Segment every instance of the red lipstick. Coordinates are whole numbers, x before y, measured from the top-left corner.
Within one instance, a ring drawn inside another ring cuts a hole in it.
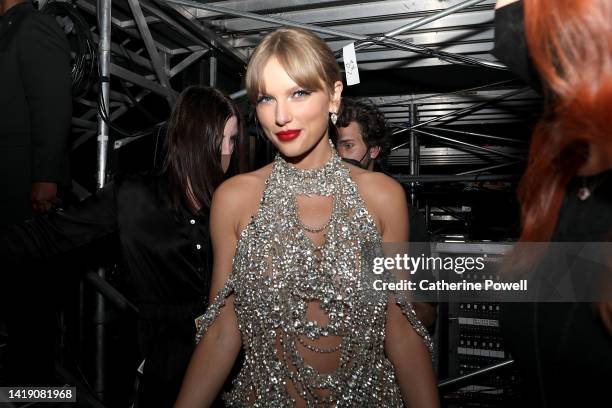
[[[289,129],[289,130],[278,132],[276,134],[279,140],[283,142],[287,142],[292,140],[294,139],[300,134],[301,130],[297,129]]]

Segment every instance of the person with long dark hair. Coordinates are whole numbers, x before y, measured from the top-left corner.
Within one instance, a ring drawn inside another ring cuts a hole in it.
[[[245,361],[224,400],[229,407],[402,407],[408,405],[422,408],[439,406],[431,357],[433,342],[404,295],[371,289],[368,254],[382,252],[382,243],[408,240],[408,214],[405,195],[400,185],[388,176],[343,163],[328,137],[335,124],[343,86],[337,61],[327,44],[312,32],[295,28],[281,28],[266,36],[251,56],[246,75],[247,93],[266,136],[279,152],[273,162],[255,171],[228,179],[215,193],[211,209],[211,233],[214,251],[212,298],[197,336],[201,339],[190,364],[175,407],[210,407],[242,348]]]
[[[123,262],[136,298],[135,303],[139,310],[138,340],[144,364],[139,397],[140,407],[170,407],[176,397],[194,346],[195,318],[205,311],[210,283],[209,212],[213,192],[225,177],[236,140],[241,134],[240,113],[234,103],[220,91],[212,88],[193,86],[184,90],[179,97],[169,120],[164,145],[164,159],[160,168],[149,174],[130,176],[115,180],[75,208],[37,218],[0,234],[0,258],[4,261],[16,262],[51,257],[80,247],[114,233],[118,238]],[[5,289],[14,290],[9,284]]]
[[[528,165],[518,190],[522,213],[521,242],[603,242],[612,240],[612,54],[612,3],[608,0],[532,0],[521,2],[498,0],[496,14],[496,40],[495,55],[520,77],[542,91],[544,98],[544,111],[532,135]],[[612,374],[612,304],[604,302],[577,303],[516,303],[504,305],[503,326],[507,343],[524,377],[527,405],[544,407],[579,406],[609,406],[612,402],[609,391]],[[529,262],[536,264],[542,260],[534,257]]]

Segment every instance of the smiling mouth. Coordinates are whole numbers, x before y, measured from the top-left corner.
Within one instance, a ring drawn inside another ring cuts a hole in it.
[[[299,130],[290,130],[278,132],[276,134],[279,140],[283,142],[285,142],[290,141],[294,139],[300,134],[301,130],[297,129]]]

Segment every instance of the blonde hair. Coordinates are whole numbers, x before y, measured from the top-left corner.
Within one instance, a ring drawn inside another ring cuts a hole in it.
[[[252,55],[247,68],[246,77],[247,96],[252,103],[256,102],[259,93],[264,92],[263,70],[266,64],[272,57],[276,58],[292,80],[297,84],[311,90],[325,90],[332,94],[334,89],[334,83],[341,80],[341,74],[337,61],[329,47],[320,37],[310,31],[299,28],[280,28],[266,36],[257,47]]]

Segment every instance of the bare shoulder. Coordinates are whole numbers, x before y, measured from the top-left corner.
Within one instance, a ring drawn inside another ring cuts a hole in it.
[[[396,180],[382,173],[369,171],[354,166],[350,167],[351,175],[357,186],[359,193],[363,200],[369,212],[373,218],[383,238],[392,241],[400,241],[404,239],[403,233],[397,236],[388,236],[388,231],[392,231],[395,228],[402,231],[406,228],[401,227],[407,225],[407,217],[408,213],[406,197],[403,188]]]
[[[211,211],[213,215],[221,213],[225,216],[232,218],[235,222],[235,226],[237,230],[241,230],[249,221],[251,216],[256,212],[265,187],[265,182],[271,171],[272,165],[270,164],[257,170],[250,172],[234,176],[223,182],[216,190],[213,196],[212,206]]]
[[[406,201],[404,190],[400,184],[394,179],[382,173],[369,171],[357,168],[358,172],[351,169],[351,174],[356,184],[363,199],[369,204],[375,205],[379,204],[388,204],[392,201],[399,201],[404,202]]]

